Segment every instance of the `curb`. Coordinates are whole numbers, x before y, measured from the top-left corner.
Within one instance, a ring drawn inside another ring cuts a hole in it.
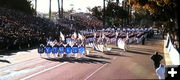
[[[165,43],[166,45],[166,40],[164,40],[164,51],[165,63],[167,65],[172,65],[172,61],[171,60],[167,49]]]

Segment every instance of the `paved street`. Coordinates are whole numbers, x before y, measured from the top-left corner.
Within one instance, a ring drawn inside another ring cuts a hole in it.
[[[12,63],[8,63],[0,62],[0,80],[17,80],[21,79],[36,80],[100,80],[121,79],[155,79],[159,78],[156,75],[152,60],[150,58],[154,53],[156,51],[160,52],[161,55],[164,56],[163,51],[164,43],[162,39],[149,39],[146,43],[145,45],[138,44],[134,44],[130,45],[130,49],[126,52],[117,48],[117,47],[113,46],[112,50],[113,51],[104,53],[92,50],[93,49],[88,48],[89,51],[90,49],[90,54],[87,56],[83,58],[79,58],[77,59],[73,58],[53,59],[45,59],[41,58],[37,52],[37,49],[33,49],[25,52],[23,54],[19,54],[19,56],[15,55],[10,56],[5,59]],[[162,63],[165,63],[165,60],[163,58]]]
[[[179,28],[178,9],[177,0],[0,0],[0,80],[127,80],[131,79],[140,80],[148,79],[153,80],[175,78],[178,73],[178,67],[175,65],[180,65],[179,42]]]

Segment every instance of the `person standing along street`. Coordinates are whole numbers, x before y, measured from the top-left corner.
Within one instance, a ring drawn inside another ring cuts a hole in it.
[[[160,63],[160,62],[163,58],[163,56],[159,55],[158,52],[154,52],[156,53],[150,58],[153,60],[155,69],[157,69],[159,67]]]

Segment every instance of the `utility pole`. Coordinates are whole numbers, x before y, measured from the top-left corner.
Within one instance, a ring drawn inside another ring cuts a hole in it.
[[[51,0],[49,0],[49,19],[51,19]]]

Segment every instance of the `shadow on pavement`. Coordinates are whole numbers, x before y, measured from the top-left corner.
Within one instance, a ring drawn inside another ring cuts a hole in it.
[[[112,47],[112,49],[118,50],[122,50],[121,49],[116,47]]]
[[[134,50],[127,50],[127,52],[131,52],[137,54],[148,55],[152,55],[154,54],[149,52],[145,52]]]
[[[130,57],[132,56],[122,55],[125,53],[122,54],[113,52],[107,51],[103,53],[107,54],[106,55],[119,56],[126,57]]]
[[[111,58],[104,57],[99,55],[89,54],[90,55],[86,55],[86,57],[95,58],[106,59],[110,60]]]
[[[0,62],[9,63],[10,65],[11,62],[7,60],[1,60],[0,58]]]
[[[1,55],[9,56],[14,55],[16,54],[12,54],[16,51],[1,51],[0,54]]]
[[[74,62],[83,63],[100,63],[104,64],[107,63],[111,63],[107,61],[93,59],[87,58],[78,58],[70,57],[68,58],[44,58],[44,59],[52,61],[65,62],[76,63]]]
[[[157,52],[156,51],[152,49],[142,48],[130,47],[129,50],[134,50],[142,52],[146,52],[151,53]]]
[[[37,49],[37,47],[29,47],[31,48],[27,48],[19,50],[4,50],[0,51],[0,55],[4,55],[8,56],[15,55],[14,53],[16,53],[22,51],[27,51],[27,53],[29,49],[30,50]]]

